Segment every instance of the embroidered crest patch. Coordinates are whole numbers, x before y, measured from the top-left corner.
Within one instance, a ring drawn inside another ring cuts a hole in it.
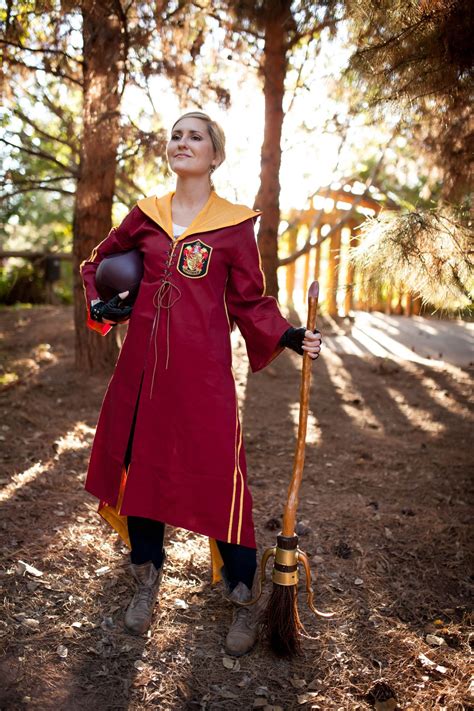
[[[178,271],[187,277],[194,278],[200,278],[207,274],[212,251],[213,248],[198,239],[182,245],[177,267]]]

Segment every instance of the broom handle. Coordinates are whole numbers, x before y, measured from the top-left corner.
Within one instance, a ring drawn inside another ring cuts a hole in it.
[[[305,447],[310,391],[312,359],[305,350],[303,357],[300,396],[300,406],[297,442],[294,460],[292,478],[289,486],[287,500],[283,516],[282,536],[291,537],[295,535],[295,525],[298,502],[298,496],[303,473],[305,454]],[[314,280],[308,291],[308,305],[307,330],[315,330],[319,291],[319,283]]]

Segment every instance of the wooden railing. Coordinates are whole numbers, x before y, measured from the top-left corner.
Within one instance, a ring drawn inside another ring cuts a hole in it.
[[[297,299],[297,294],[302,295],[306,294],[311,280],[319,280],[321,287],[320,303],[322,311],[332,316],[348,316],[353,310],[380,311],[390,314],[414,315],[420,313],[421,300],[407,291],[400,291],[393,288],[381,288],[377,296],[364,293],[354,265],[349,259],[349,249],[357,245],[360,238],[357,228],[365,219],[364,215],[356,214],[342,227],[336,228],[327,239],[321,241],[325,234],[340,221],[343,213],[340,209],[323,215],[317,228],[313,230],[312,242],[314,243],[310,251],[283,267],[287,304],[292,305]],[[291,226],[280,238],[280,244],[286,247],[279,257],[286,257],[296,252],[301,242],[301,237],[307,238],[308,232],[315,220],[315,210],[312,209],[298,213],[298,220],[295,225],[294,214],[285,215],[286,220]]]

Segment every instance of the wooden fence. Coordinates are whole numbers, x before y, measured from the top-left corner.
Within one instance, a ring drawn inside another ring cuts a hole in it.
[[[348,316],[353,310],[382,311],[388,314],[416,315],[420,313],[421,299],[408,292],[389,287],[381,287],[377,295],[365,293],[353,263],[349,259],[349,250],[358,244],[360,237],[358,227],[366,218],[367,214],[378,214],[384,204],[371,197],[363,197],[343,189],[335,190],[321,189],[315,196],[313,203],[319,198],[330,202],[328,211],[322,213],[313,206],[307,210],[290,212],[283,216],[290,227],[282,234],[280,242],[285,247],[285,254],[281,253],[280,259],[296,253],[307,240],[311,230],[311,249],[294,261],[280,268],[285,271],[283,281],[287,302],[290,306],[306,294],[311,280],[318,279],[321,287],[321,305],[323,312],[333,316]],[[391,201],[384,205],[392,209],[398,209]]]

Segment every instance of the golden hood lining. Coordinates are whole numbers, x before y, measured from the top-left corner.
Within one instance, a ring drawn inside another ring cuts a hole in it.
[[[239,224],[247,219],[260,216],[261,211],[251,209],[244,205],[234,204],[211,191],[208,201],[187,228],[176,240],[181,240],[192,234],[205,232]],[[153,196],[143,199],[137,202],[138,207],[155,222],[173,239],[173,233],[171,207],[171,200],[176,191],[172,191],[160,198]]]

